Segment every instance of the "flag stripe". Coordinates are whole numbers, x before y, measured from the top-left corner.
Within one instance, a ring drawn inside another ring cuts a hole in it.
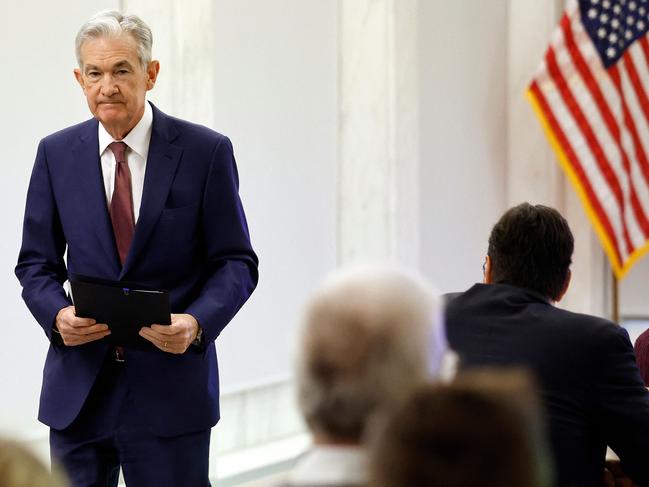
[[[618,267],[622,267],[623,260],[619,245],[619,240],[608,216],[601,204],[589,179],[586,175],[584,170],[569,140],[555,116],[538,83],[534,80],[531,84],[530,89],[546,119],[548,124],[562,149],[572,168],[592,208],[594,214],[603,229],[604,235],[614,254],[611,258]]]
[[[638,44],[643,52],[645,64],[649,66],[649,41],[646,36],[645,36],[640,39],[639,38]]]
[[[628,100],[627,105],[628,110],[635,127],[642,152],[642,156],[639,156],[638,162],[640,166],[642,174],[642,180],[645,187],[649,188],[649,162],[645,145],[649,140],[649,99],[643,85],[644,82],[649,83],[649,73],[647,70],[647,65],[643,66],[642,61],[637,64],[634,58],[634,54],[639,52],[639,48],[633,47],[625,55],[621,62],[622,69],[619,70],[621,81],[621,86],[617,88],[622,91],[619,94]]]
[[[628,253],[633,247],[628,231],[627,227],[624,223],[624,199],[619,182],[612,169],[605,157],[602,148],[597,139],[590,125],[584,116],[557,64],[554,49],[550,47],[546,55],[547,69],[571,115],[575,120],[584,137],[597,166],[604,177],[605,180],[611,190],[619,208],[620,223],[622,221],[622,232],[626,249],[624,253]]]
[[[567,167],[567,175],[569,176],[573,173],[574,181],[579,187],[583,186],[583,178],[587,179],[588,184],[592,186],[597,202],[610,222],[613,233],[607,237],[607,241],[613,238],[617,243],[623,261],[628,257],[628,251],[623,236],[623,223],[619,215],[619,208],[615,202],[615,198],[603,175],[599,169],[585,138],[571,114],[562,97],[560,92],[553,83],[543,83],[541,86],[544,96],[563,132],[569,140],[573,151],[581,169],[578,174],[583,174],[582,182],[570,162],[564,162]],[[596,218],[596,212],[590,214]]]
[[[580,102],[593,127],[593,131],[598,135],[602,146],[617,175],[624,192],[626,205],[634,207],[634,214],[637,218],[630,217],[630,212],[625,212],[625,221],[628,226],[634,246],[641,245],[647,238],[646,232],[640,228],[649,211],[649,194],[642,178],[638,179],[639,162],[635,156],[637,149],[628,130],[622,122],[622,96],[609,75],[603,70],[602,61],[590,38],[584,29],[579,15],[573,15],[571,20],[572,32],[584,64],[583,74],[592,80],[591,85],[598,86],[601,91],[598,102],[590,96],[590,91],[586,87],[572,86],[573,92]],[[593,111],[607,114],[607,129],[597,124],[600,118],[594,115]],[[594,73],[600,73],[596,79]]]
[[[570,88],[576,102],[582,110],[592,132],[599,135],[599,143],[622,189],[626,206],[631,207],[631,200],[627,175],[623,167],[621,153],[617,143],[609,132],[605,122],[590,92],[587,88],[582,78],[576,74],[576,69],[569,54],[558,43],[557,48],[557,63],[565,79],[570,79]],[[571,138],[581,162],[585,169],[586,175],[590,178],[596,189],[600,188],[597,194],[615,225],[618,237],[622,238],[621,224],[626,223],[633,244],[643,241],[644,236],[632,212],[622,215],[609,186],[598,166],[583,134],[577,125],[573,123],[574,117],[565,108],[565,104],[559,100],[554,101],[554,94],[546,92],[546,97],[551,103],[557,117],[561,121],[563,129]],[[603,91],[608,96],[617,96],[614,86],[608,77],[604,77]],[[625,137],[631,147],[630,137]]]
[[[572,19],[565,15],[561,22],[561,28],[565,38],[565,43],[573,62],[585,84],[605,122],[607,128],[614,141],[610,143],[598,144],[605,153],[617,147],[621,158],[622,172],[616,171],[615,178],[615,184],[619,185],[623,194],[623,199],[620,209],[627,231],[626,238],[630,232],[632,242],[629,246],[629,250],[645,241],[649,234],[649,222],[643,208],[639,203],[637,193],[631,177],[631,164],[629,160],[629,153],[633,149],[631,140],[623,141],[623,135],[621,129],[616,120],[622,117],[615,117],[609,105],[606,100],[614,96],[621,99],[620,93],[613,85],[605,97],[602,92],[602,88],[593,75],[585,59],[582,49],[589,54],[589,58],[598,60],[589,38],[583,30],[579,15],[574,15]],[[588,39],[588,43],[581,43],[577,45],[573,31],[583,39]],[[614,166],[616,158],[607,153],[606,159],[609,163],[609,167]],[[593,139],[598,140],[591,120],[589,127]],[[576,96],[583,94],[583,90],[571,90],[572,94]],[[597,132],[602,137],[605,133],[605,129]],[[634,216],[628,214],[630,206]],[[593,105],[581,103],[582,111],[584,106]],[[607,81],[604,76],[600,81]]]
[[[644,189],[638,193],[642,194],[643,207],[649,208],[649,161],[646,144],[649,143],[649,98],[643,86],[649,86],[649,68],[641,58],[641,49],[637,43],[625,55],[622,62],[624,69],[620,70],[622,87],[620,88],[628,100],[627,106],[636,131],[638,148],[642,150],[637,155],[641,174],[637,177],[632,175],[633,179],[638,182],[637,186]],[[645,190],[648,198],[643,197]]]
[[[634,54],[638,52],[636,45],[626,52],[623,58],[625,68],[638,100],[638,104],[641,108],[643,113],[645,122],[649,124],[649,99],[644,89],[643,81],[641,80],[639,71],[636,65],[641,68],[642,64],[642,60],[640,60],[638,64],[634,58]]]
[[[577,68],[565,45],[563,31],[559,30],[560,34],[557,38],[556,47],[558,64],[565,78],[570,80],[570,89],[582,110],[594,134],[598,136],[599,143],[622,189],[625,204],[625,208],[631,208],[638,197],[632,197],[628,170],[630,164],[625,165],[624,153],[621,149],[620,141],[627,154],[633,151],[633,146],[630,138],[625,131],[620,137],[620,129],[616,121],[621,118],[621,112],[620,103],[611,103],[613,110],[604,110],[600,109],[591,91],[586,84],[588,73],[584,76],[577,74]],[[586,59],[593,61],[601,67],[601,62],[596,51],[592,48],[592,44],[582,41],[587,38],[577,18],[572,20],[574,38],[582,39],[577,46],[581,54],[580,58],[584,63]],[[645,236],[637,220],[633,211],[626,211],[612,221],[622,221],[626,226],[633,246],[645,241]],[[595,80],[591,78],[591,85],[597,87],[600,95],[606,99],[619,99],[618,93],[609,76],[602,76]],[[609,201],[609,214],[616,215],[622,210],[613,203]],[[581,162],[588,168],[596,164],[585,159]],[[608,125],[604,119],[604,115],[608,115]],[[572,43],[572,37],[568,36],[568,42]],[[605,197],[599,193],[600,198]],[[612,203],[615,207],[610,209]],[[619,140],[614,139],[615,135]]]
[[[638,221],[644,233],[643,238],[640,242],[635,242],[636,246],[641,245],[649,236],[649,223],[646,216],[642,210],[642,206],[638,200],[638,192],[635,187],[646,187],[642,172],[647,170],[647,163],[646,158],[642,144],[639,138],[635,123],[630,113],[622,85],[622,79],[617,65],[610,68],[609,73],[613,82],[617,89],[620,97],[625,128],[625,135],[631,138],[632,143],[634,147],[634,153],[635,157],[634,166],[641,168],[633,173],[629,163],[629,173],[632,190],[631,195],[634,208],[638,208]]]
[[[529,98],[565,172],[575,188],[602,243],[617,277],[621,279],[640,257],[649,251],[649,21],[645,6],[622,0],[568,0],[564,14],[554,32],[545,55],[528,91]]]

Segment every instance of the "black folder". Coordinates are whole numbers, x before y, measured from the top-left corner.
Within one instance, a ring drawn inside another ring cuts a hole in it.
[[[150,343],[138,335],[141,327],[153,324],[170,325],[170,305],[168,292],[150,288],[133,283],[118,281],[111,281],[87,276],[75,275],[69,275],[72,292],[72,297],[77,317],[92,318],[97,322],[107,324],[112,333],[103,339],[114,345],[146,347]]]

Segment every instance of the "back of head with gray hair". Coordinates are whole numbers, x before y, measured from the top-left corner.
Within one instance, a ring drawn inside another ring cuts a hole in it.
[[[118,37],[124,33],[130,34],[136,42],[138,47],[138,56],[141,64],[144,70],[152,59],[152,47],[153,39],[151,30],[145,22],[135,15],[123,14],[114,10],[105,10],[96,14],[83,24],[78,33],[75,40],[75,51],[78,64],[82,69],[81,48],[84,42],[91,39],[110,37]]]
[[[298,362],[298,400],[305,420],[315,434],[333,439],[357,442],[361,440],[367,423],[375,413],[390,409],[397,404],[416,386],[436,372],[446,344],[443,328],[441,304],[432,289],[421,279],[390,268],[366,268],[339,272],[333,275],[314,296],[308,306],[302,332],[300,356]]]

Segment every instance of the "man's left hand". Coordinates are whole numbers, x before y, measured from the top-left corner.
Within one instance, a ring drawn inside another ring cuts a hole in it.
[[[196,319],[192,316],[188,314],[171,314],[171,325],[165,325],[154,324],[149,327],[142,327],[138,334],[152,343],[162,351],[175,354],[183,354],[196,338],[199,331],[199,325]]]

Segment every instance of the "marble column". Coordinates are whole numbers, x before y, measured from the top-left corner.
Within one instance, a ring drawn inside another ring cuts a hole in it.
[[[508,136],[509,152],[507,172],[507,198],[508,207],[524,201],[546,204],[557,208],[568,220],[575,236],[575,250],[573,258],[571,287],[560,306],[576,311],[604,315],[610,314],[610,277],[602,249],[577,197],[558,164],[556,158],[524,93],[544,54],[551,36],[564,9],[564,0],[509,0],[509,27],[508,80],[509,104],[508,108],[509,126]]]
[[[418,172],[419,156],[417,61],[417,0],[339,0],[339,107],[338,200],[338,263],[343,264],[363,260],[394,260],[409,266],[417,266],[419,258]]]

